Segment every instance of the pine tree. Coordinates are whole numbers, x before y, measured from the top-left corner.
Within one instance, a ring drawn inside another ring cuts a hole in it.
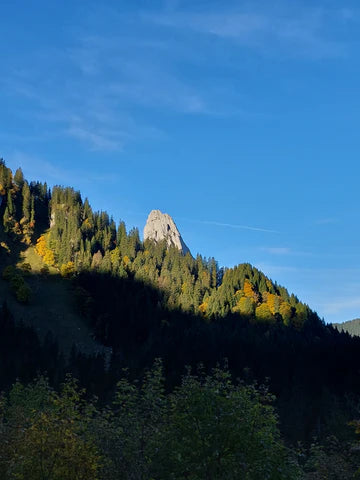
[[[12,196],[10,189],[8,190],[7,199],[7,205],[9,216],[11,217],[14,215],[15,209]]]
[[[32,227],[33,227],[35,223],[35,200],[33,195],[31,198],[31,206],[30,223]]]
[[[127,241],[127,235],[125,223],[124,221],[120,221],[117,232],[117,245],[118,245],[120,249],[121,255],[124,255],[125,253]]]
[[[18,168],[15,173],[14,177],[14,181],[15,185],[19,188],[20,191],[23,187],[24,183],[24,178],[23,173],[21,168]]]
[[[31,217],[31,197],[30,190],[29,186],[27,182],[23,182],[22,194],[23,200],[23,205],[22,209],[23,213],[23,217],[26,222],[29,222]]]
[[[3,222],[4,230],[7,234],[10,230],[11,226],[11,220],[8,206],[6,206],[5,211],[3,217]]]

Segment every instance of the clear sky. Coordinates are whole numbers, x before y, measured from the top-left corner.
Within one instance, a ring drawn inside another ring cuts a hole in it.
[[[90,199],[93,208],[106,210],[117,220],[124,219],[128,227],[138,226],[141,233],[150,209],[159,209],[172,215],[192,253],[215,257],[223,267],[249,261],[306,302],[328,321],[343,321],[360,316],[360,200],[359,196],[360,108],[360,6],[358,1],[296,1],[158,0],[76,1],[0,0],[0,112],[0,154],[11,168],[22,167],[27,178],[74,186]]]

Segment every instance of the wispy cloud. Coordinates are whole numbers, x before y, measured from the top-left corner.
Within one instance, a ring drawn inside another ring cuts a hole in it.
[[[161,53],[166,49],[164,42],[150,37],[141,38],[113,35],[85,36],[73,39],[74,46],[65,51],[57,52],[44,50],[43,54],[49,67],[59,68],[57,62],[60,56],[65,71],[71,69],[72,75],[63,83],[61,74],[50,78],[38,76],[32,67],[23,67],[21,72],[9,69],[6,78],[0,79],[0,84],[10,96],[26,100],[16,112],[19,117],[44,122],[43,139],[49,130],[56,130],[58,134],[79,141],[90,150],[111,151],[121,151],[129,143],[152,139],[160,140],[166,136],[162,129],[155,124],[155,120],[144,122],[143,115],[137,115],[137,109],[160,110],[193,115],[210,113],[209,106],[201,93],[179,75],[174,73],[166,59],[161,60]]]
[[[26,177],[30,180],[34,179],[46,182],[51,185],[58,184],[79,188],[79,179],[82,185],[89,183],[98,183],[102,182],[109,183],[118,182],[120,177],[112,172],[107,172],[102,169],[97,173],[86,172],[85,175],[83,170],[72,167],[70,168],[61,168],[56,164],[37,156],[20,151],[15,151],[7,153],[7,163],[14,169],[21,167]]]
[[[327,25],[338,22],[347,22],[353,19],[354,11],[345,8],[332,11],[307,7],[290,8],[286,2],[277,2],[276,7],[269,8],[262,2],[242,8],[225,6],[194,10],[194,5],[176,0],[164,0],[161,7],[146,10],[132,9],[124,12],[99,6],[93,10],[91,23],[86,17],[77,28],[66,32],[66,48],[42,47],[17,58],[4,68],[5,74],[0,79],[0,85],[8,96],[19,99],[17,115],[37,120],[39,124],[35,137],[57,135],[79,142],[90,150],[121,152],[129,143],[162,138],[166,135],[156,123],[157,113],[196,116],[222,116],[236,115],[248,118],[272,116],[270,112],[258,112],[246,104],[237,84],[232,82],[234,68],[241,63],[244,48],[256,49],[262,54],[300,56],[322,58],[343,55],[346,48],[340,40],[331,36]],[[227,74],[219,83],[218,73],[226,64]],[[214,38],[219,55],[214,55]],[[101,29],[102,24],[110,27]]]
[[[238,45],[259,49],[264,53],[269,52],[286,53],[294,56],[302,55],[313,58],[336,57],[344,55],[345,51],[345,46],[341,41],[333,39],[326,34],[326,27],[329,21],[338,21],[345,18],[350,18],[351,12],[343,9],[334,12],[316,8],[299,8],[290,12],[285,3],[280,9],[279,4],[274,8],[269,9],[253,6],[249,9],[242,11],[238,8],[233,10],[223,9],[215,11],[185,11],[167,12],[160,14],[144,15],[147,20],[161,26],[190,31],[223,39],[235,41]]]
[[[342,296],[336,297],[331,300],[327,299],[320,301],[319,304],[322,308],[325,315],[332,315],[342,313],[344,316],[346,312],[350,310],[354,310],[354,308],[359,310],[358,316],[360,316],[360,296],[355,297],[350,295],[348,296]],[[343,320],[351,320],[351,318],[344,317]]]
[[[263,247],[260,249],[268,253],[278,255],[289,255],[293,252],[292,251],[290,248],[286,247]]]
[[[271,264],[264,262],[257,262],[255,266],[268,275],[274,278],[275,278],[279,275],[288,274],[298,274],[304,270],[300,267],[299,267],[292,265],[277,265]]]
[[[121,101],[118,95],[102,82],[96,87],[87,82],[83,84],[75,78],[66,89],[60,87],[57,95],[53,95],[53,91],[42,85],[33,85],[34,81],[30,71],[27,78],[24,72],[20,78],[14,74],[13,80],[6,85],[8,92],[25,99],[29,102],[16,112],[19,118],[44,125],[43,130],[35,135],[20,138],[21,142],[30,141],[34,142],[44,141],[60,136],[74,139],[80,142],[89,150],[121,152],[128,142],[164,138],[163,130],[154,125],[145,125],[140,121],[135,120],[125,109],[121,110]],[[11,132],[4,137],[8,142],[11,138],[16,139],[19,135]],[[56,84],[51,87],[56,89]]]
[[[45,181],[59,183],[59,182],[70,183],[74,179],[73,172],[70,172],[64,168],[60,168],[48,161],[42,159],[36,156],[19,151],[15,151],[7,155],[7,163],[14,168],[21,167],[26,177],[31,180],[34,178]]]
[[[69,135],[89,145],[91,149],[96,150],[118,151],[122,150],[124,143],[123,137],[128,137],[129,135],[122,132],[112,132],[101,130],[103,131],[96,132],[80,126],[72,125],[66,131]]]
[[[310,252],[295,250],[289,247],[261,247],[260,250],[265,252],[271,255],[284,256],[312,256],[312,253]]]

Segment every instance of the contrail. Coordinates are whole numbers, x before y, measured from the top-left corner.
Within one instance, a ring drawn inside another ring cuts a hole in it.
[[[269,233],[280,233],[278,231],[259,227],[255,227],[244,225],[225,223],[214,221],[200,220],[196,220],[185,218],[182,219],[188,221],[195,223],[198,223],[217,226],[221,227],[225,227],[237,229],[241,229],[253,231],[257,231]]]

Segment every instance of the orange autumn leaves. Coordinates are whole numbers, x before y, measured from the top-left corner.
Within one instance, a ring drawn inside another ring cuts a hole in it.
[[[266,291],[261,294],[256,291],[252,283],[247,279],[245,279],[243,289],[235,291],[235,297],[236,303],[232,310],[233,312],[237,312],[243,315],[252,316],[254,315],[258,320],[274,323],[281,316],[282,321],[287,325],[294,313],[293,308],[289,303],[285,301],[278,295]]]

